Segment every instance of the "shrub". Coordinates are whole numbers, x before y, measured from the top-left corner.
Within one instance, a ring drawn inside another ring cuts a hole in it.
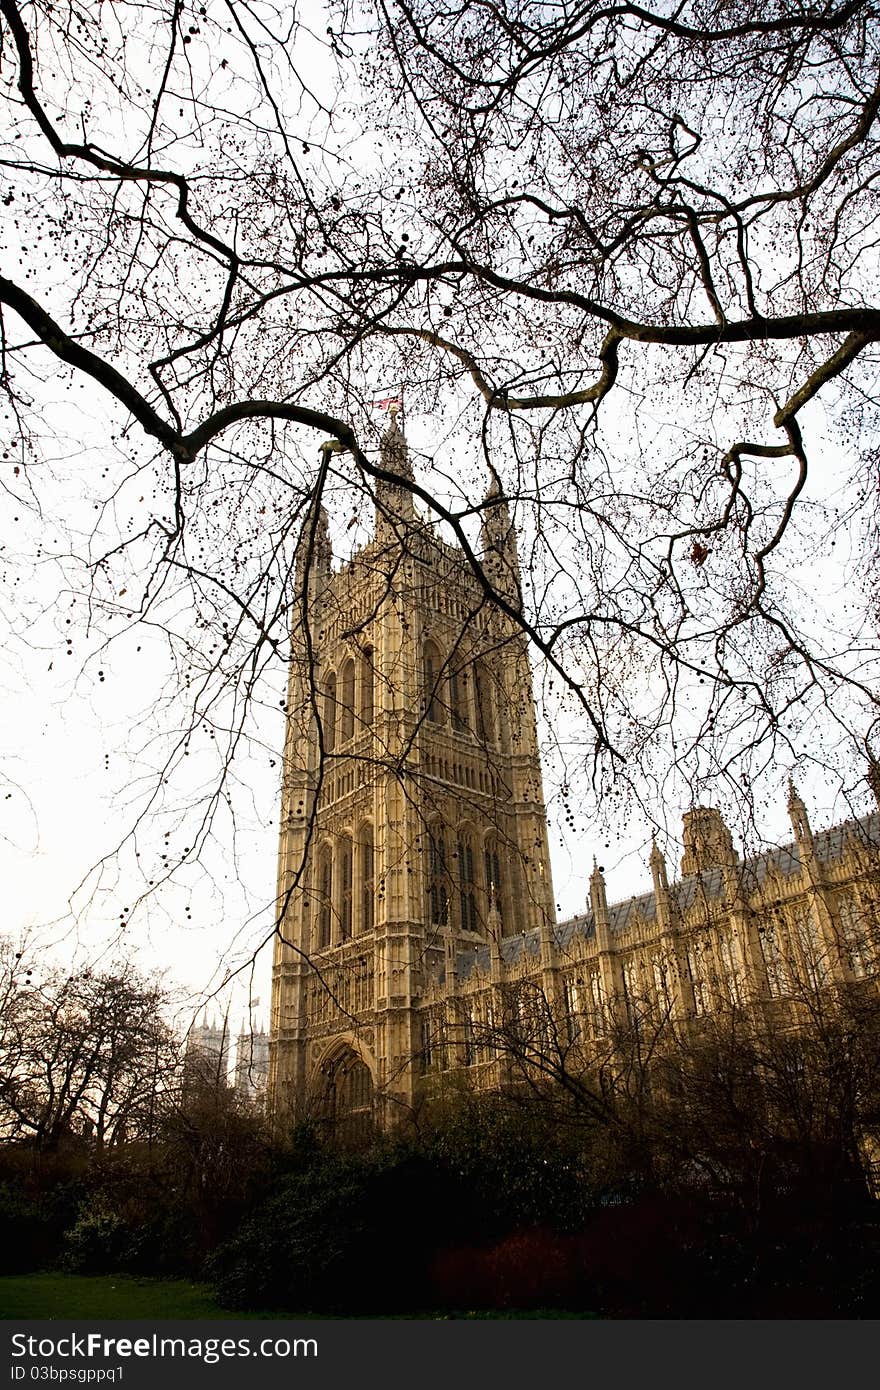
[[[301,1312],[365,1313],[403,1311],[425,1305],[428,1263],[450,1204],[442,1173],[417,1156],[390,1150],[358,1158],[327,1152],[313,1155],[300,1170],[277,1178],[267,1198],[208,1264],[220,1301],[235,1308],[269,1307]]]
[[[40,1267],[50,1259],[56,1248],[51,1214],[39,1200],[31,1197],[7,1183],[0,1183],[0,1273],[22,1273]]]

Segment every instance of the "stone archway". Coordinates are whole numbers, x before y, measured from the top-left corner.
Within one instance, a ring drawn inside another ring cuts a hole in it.
[[[344,1142],[361,1142],[371,1139],[375,1130],[375,1086],[370,1068],[352,1048],[346,1047],[326,1059],[321,1066],[321,1108],[324,1118],[334,1137]]]

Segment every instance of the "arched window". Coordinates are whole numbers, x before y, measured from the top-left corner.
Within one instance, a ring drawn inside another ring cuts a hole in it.
[[[373,649],[367,647],[362,656],[360,666],[361,683],[360,688],[360,717],[362,725],[366,728],[370,728],[374,720],[374,684],[375,678]]]
[[[329,846],[325,846],[320,853],[318,861],[318,933],[317,948],[322,949],[330,945],[331,939],[333,873],[331,852]]]
[[[500,913],[502,900],[503,889],[500,858],[496,841],[491,837],[486,843],[484,855],[485,890],[490,907],[494,905]]]
[[[502,682],[496,679],[493,686],[495,723],[495,736],[502,752],[507,753],[511,752],[511,702],[507,695]]]
[[[360,848],[360,864],[359,877],[360,899],[359,933],[371,932],[374,927],[374,840],[372,826],[365,824],[361,829],[359,834]]]
[[[340,928],[342,940],[346,940],[352,935],[352,887],[353,857],[352,842],[349,837],[345,836],[340,839],[339,858],[340,900]]]
[[[372,1116],[374,1096],[374,1086],[371,1073],[366,1064],[348,1048],[326,1068],[325,1101],[327,1116],[339,1136],[348,1140],[370,1140],[372,1133]]]
[[[445,722],[443,709],[439,697],[439,686],[441,666],[441,659],[439,651],[435,644],[429,641],[425,644],[423,654],[423,695],[425,714],[429,721],[439,724]]]
[[[341,1118],[354,1112],[368,1110],[372,1103],[373,1086],[371,1074],[366,1064],[359,1060],[353,1060],[340,1078],[336,1093],[337,1113]]]
[[[449,878],[447,864],[446,837],[443,826],[437,823],[428,831],[428,912],[430,924],[434,926],[447,926],[449,918]]]
[[[326,752],[332,752],[335,747],[336,737],[337,703],[337,690],[335,674],[331,673],[327,678],[323,706],[323,736],[324,748]]]
[[[495,739],[493,708],[490,674],[482,662],[477,662],[474,667],[474,692],[477,736],[484,743],[493,743]]]
[[[462,930],[474,932],[479,931],[479,920],[477,912],[474,872],[474,858],[473,847],[469,836],[462,834],[458,840],[458,867],[460,914],[460,925]]]
[[[350,658],[342,668],[341,679],[340,737],[343,742],[350,739],[354,736],[355,718],[355,662]]]
[[[466,676],[464,672],[454,670],[449,673],[448,681],[449,701],[453,729],[459,732],[463,732],[469,728],[469,721],[468,717]]]

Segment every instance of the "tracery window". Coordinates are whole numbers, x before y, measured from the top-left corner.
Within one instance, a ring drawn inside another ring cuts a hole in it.
[[[583,1026],[583,1009],[581,1001],[581,981],[568,978],[563,983],[563,995],[567,1036],[570,1043],[574,1043],[581,1034]]]
[[[866,916],[854,894],[848,893],[840,896],[837,903],[843,948],[847,965],[856,979],[864,978],[872,972],[873,964],[873,954],[868,936]]]
[[[364,824],[360,831],[360,909],[359,932],[365,933],[373,930],[375,915],[374,841],[372,825]]]
[[[686,958],[693,992],[695,1013],[700,1015],[708,1011],[710,1004],[710,973],[709,944],[703,936],[688,943],[686,950]]]
[[[430,828],[428,834],[428,906],[430,923],[435,926],[447,926],[449,918],[449,880],[447,862],[446,834],[443,826],[438,823]]]
[[[350,838],[346,836],[340,840],[339,857],[340,885],[340,932],[342,940],[346,940],[352,935],[352,879],[353,863],[352,842]]]
[[[362,656],[360,666],[360,719],[364,728],[370,728],[374,720],[374,706],[375,702],[374,691],[375,682],[374,653],[372,648],[366,648]]]
[[[727,932],[720,931],[717,938],[717,948],[727,996],[729,1002],[738,1004],[743,1002],[743,975],[740,957],[735,937]]]
[[[486,844],[484,856],[485,886],[488,900],[500,909],[500,905],[502,894],[502,884],[500,858],[496,841],[492,837]]]
[[[473,846],[468,835],[460,835],[458,842],[458,869],[460,912],[460,925],[462,930],[477,932],[479,928],[479,918],[477,910],[474,874],[474,857]]]
[[[663,952],[658,952],[653,957],[651,962],[653,986],[657,1010],[661,1017],[668,1017],[672,1010],[674,997],[671,978],[671,970],[670,963]]]
[[[325,689],[323,708],[322,727],[324,748],[326,752],[331,752],[335,749],[336,737],[337,711],[337,686],[335,674],[331,673],[327,678]]]
[[[624,1001],[628,1022],[631,1027],[637,1027],[639,1020],[639,993],[638,978],[635,961],[631,957],[623,962],[621,968],[621,978],[623,987]]]
[[[355,662],[350,658],[344,664],[341,675],[341,690],[340,737],[343,742],[349,740],[354,736],[355,718]]]
[[[318,925],[318,949],[322,949],[330,945],[331,937],[332,905],[333,875],[332,858],[329,846],[325,846],[320,853],[318,861],[318,883],[319,901],[317,921]]]
[[[444,712],[439,697],[439,687],[441,667],[441,659],[439,650],[433,642],[427,641],[423,650],[423,698],[426,719],[433,723],[440,724],[445,723]]]
[[[453,729],[459,732],[465,732],[469,727],[467,704],[467,697],[466,676],[462,671],[452,670],[448,678],[449,703]]]
[[[785,949],[786,931],[783,917],[768,913],[767,918],[761,922],[758,931],[763,959],[767,975],[769,991],[772,997],[781,997],[788,993],[789,983]]]
[[[477,737],[484,743],[494,743],[495,734],[491,690],[491,679],[488,671],[483,662],[476,662],[474,668],[474,694]]]
[[[829,966],[828,953],[815,916],[809,902],[795,903],[793,910],[793,922],[795,936],[803,962],[806,980],[815,987],[821,987],[829,983]]]

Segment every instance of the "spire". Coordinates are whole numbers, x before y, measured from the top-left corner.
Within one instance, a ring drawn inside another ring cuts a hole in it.
[[[653,834],[649,862],[653,878],[655,895],[658,899],[668,892],[668,877],[665,857],[657,845],[656,838]]]
[[[319,589],[330,574],[332,557],[332,547],[330,542],[328,517],[325,508],[313,499],[307,508],[296,550],[296,578],[298,590],[302,591],[307,575],[315,589]]]
[[[598,865],[594,855],[593,870],[590,879],[590,898],[594,916],[597,922],[601,915],[607,922],[607,902],[605,881],[602,867]]]
[[[608,951],[612,949],[605,883],[602,867],[598,865],[594,855],[594,865],[589,885],[590,897],[594,923],[596,941],[599,951]]]
[[[520,578],[515,531],[513,526],[507,501],[498,473],[490,463],[490,482],[484,500],[481,534],[484,566],[489,579],[500,591],[510,597],[520,598]]]
[[[392,404],[389,408],[389,424],[380,441],[381,464],[384,468],[410,481],[415,480],[409,458],[407,441],[398,423],[399,406]]]
[[[812,845],[812,834],[805,805],[792,779],[789,777],[787,807],[795,837],[798,845],[807,844]]]
[[[411,489],[381,478],[376,485],[376,529],[377,537],[390,527],[392,534],[399,534],[399,526],[395,527],[395,520],[412,525],[416,518]],[[406,439],[398,424],[398,406],[393,402],[389,408],[390,423],[380,439],[380,465],[383,470],[396,476],[406,483],[413,483],[414,477]]]

